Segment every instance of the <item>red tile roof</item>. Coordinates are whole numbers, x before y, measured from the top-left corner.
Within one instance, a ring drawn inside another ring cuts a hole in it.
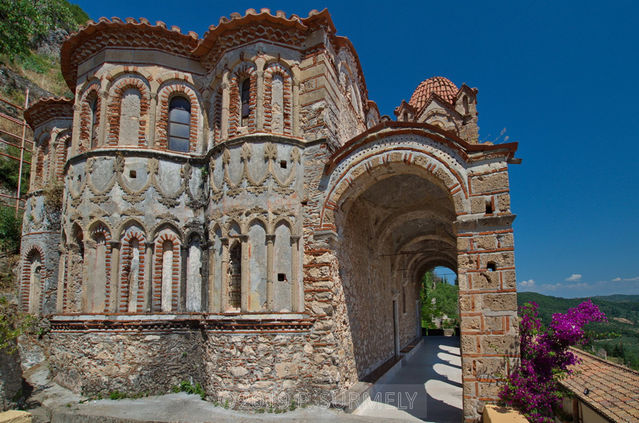
[[[572,350],[582,361],[574,367],[574,374],[561,381],[562,385],[573,392],[579,399],[604,416],[616,422],[639,422],[639,372],[578,350],[574,349]]]
[[[436,76],[427,79],[420,83],[412,95],[409,104],[419,111],[425,106],[429,98],[432,94],[436,94],[442,99],[451,104],[454,102],[455,97],[458,93],[458,89],[455,84],[445,77]]]

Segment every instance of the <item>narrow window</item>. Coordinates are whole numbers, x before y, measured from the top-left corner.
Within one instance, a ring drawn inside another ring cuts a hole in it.
[[[241,126],[246,126],[248,122],[248,119],[250,115],[250,79],[246,77],[243,81],[241,85],[240,100],[241,98]]]
[[[97,119],[98,115],[97,104],[97,95],[92,95],[89,100],[89,104],[91,115],[89,134],[91,142],[91,148],[97,147]]]
[[[281,162],[280,160],[280,166],[282,169],[286,169],[287,167],[287,162],[286,160],[282,160]]]
[[[172,98],[169,105],[169,121],[168,136],[169,134],[168,146],[169,150],[184,152],[189,152],[189,143],[190,123],[191,107],[190,103],[186,98],[179,96]]]
[[[238,309],[241,307],[241,274],[242,270],[241,265],[241,247],[240,243],[236,243],[230,250],[229,273],[229,308]]]
[[[497,270],[497,266],[496,263],[492,262],[488,262],[487,265],[487,269],[489,272],[493,272]]]

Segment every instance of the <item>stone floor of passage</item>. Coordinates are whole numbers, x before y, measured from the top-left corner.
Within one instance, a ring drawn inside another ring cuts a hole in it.
[[[360,416],[377,417],[409,421],[452,422],[462,422],[462,402],[461,361],[458,337],[432,336],[423,338],[423,342],[415,353],[401,362],[401,367],[389,377],[382,377],[373,387],[370,393],[371,398],[364,401],[352,414]]]

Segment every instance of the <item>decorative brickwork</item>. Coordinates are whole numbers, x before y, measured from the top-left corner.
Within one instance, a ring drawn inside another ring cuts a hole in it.
[[[177,311],[178,304],[181,272],[181,262],[180,258],[181,244],[176,233],[169,229],[163,229],[156,237],[154,244],[154,264],[152,298],[152,311]],[[165,246],[170,244],[171,248],[171,263],[165,263]],[[166,282],[164,279],[167,271],[165,270],[170,264],[170,272],[169,272],[171,284],[169,289],[165,286]],[[167,291],[171,293],[170,303],[163,301],[163,296]],[[169,304],[170,304],[170,310],[164,310]]]
[[[264,72],[264,85],[265,89],[264,106],[264,130],[267,132],[277,133],[291,136],[292,132],[292,79],[288,70],[280,64],[275,63],[268,66]],[[281,78],[282,83],[281,91],[278,98],[274,102],[273,93],[273,79],[278,76]],[[277,122],[280,118],[282,122]]]
[[[255,65],[251,63],[242,63],[235,68],[230,81],[229,129],[229,137],[232,137],[256,131],[257,80],[257,75]],[[246,119],[246,124],[242,126],[242,106],[240,96],[241,85],[247,78],[250,82],[249,111],[249,115]]]
[[[212,103],[211,112],[210,116],[211,128],[214,144],[219,143],[222,139],[222,101],[223,91],[221,86],[217,88],[217,89],[212,97]]]
[[[101,98],[99,94],[100,84],[100,80],[95,80],[87,86],[81,96],[80,107],[81,107],[80,116],[80,134],[78,148],[78,152],[83,152],[97,146],[98,129],[100,125]],[[92,109],[94,101],[95,103],[95,110]]]
[[[120,276],[119,299],[118,310],[121,312],[144,312],[145,288],[144,284],[145,264],[146,238],[139,228],[132,226],[125,231],[121,243],[120,261],[121,260]],[[137,266],[137,273],[135,270]]]
[[[149,104],[150,102],[150,95],[149,88],[142,76],[136,75],[128,75],[118,79],[113,85],[111,89],[111,101],[108,107],[108,118],[109,128],[107,144],[112,146],[119,145],[118,141],[120,136],[120,122],[122,110],[122,98],[125,91],[132,88],[138,90],[140,94],[139,114],[138,145],[142,147],[146,145],[146,134]]]
[[[57,135],[56,140],[55,163],[55,174],[56,180],[62,179],[63,175],[64,166],[69,156],[71,145],[71,136],[70,131],[65,131]]]
[[[39,265],[39,273],[40,286],[36,288],[35,292],[42,293],[44,280],[47,276],[46,268],[44,262],[45,257],[43,249],[39,245],[34,245],[22,259],[22,273],[20,293],[20,297],[23,311],[30,312],[34,309],[33,302],[37,302],[37,310],[40,311],[40,306],[41,298],[31,298],[31,293],[35,291],[31,285],[32,279],[32,272],[36,271],[36,269],[32,269],[33,265]]]
[[[111,241],[111,232],[105,224],[101,222],[97,222],[92,225],[91,234],[91,239],[95,242],[96,254],[97,256],[97,244],[100,244],[104,250],[104,257],[95,257],[96,262],[100,262],[100,265],[104,265],[105,289],[105,306],[103,311],[109,310],[112,287],[111,284],[111,250],[112,246]],[[97,271],[94,267],[93,272]]]

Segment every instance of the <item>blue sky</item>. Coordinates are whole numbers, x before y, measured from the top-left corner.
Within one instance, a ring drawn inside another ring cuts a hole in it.
[[[495,141],[517,141],[523,164],[511,166],[512,211],[518,216],[515,222],[516,261],[519,289],[569,297],[620,293],[639,295],[639,184],[637,177],[639,154],[639,24],[639,4],[628,1],[574,1],[548,2],[530,1],[478,2],[407,1],[397,2],[293,2],[119,1],[99,2],[77,1],[94,20],[101,16],[144,17],[204,34],[210,24],[217,24],[220,16],[265,7],[306,16],[310,10],[329,8],[339,34],[349,37],[358,52],[366,78],[370,98],[378,103],[381,113],[388,114],[426,78],[437,75],[478,88],[480,139]]]

